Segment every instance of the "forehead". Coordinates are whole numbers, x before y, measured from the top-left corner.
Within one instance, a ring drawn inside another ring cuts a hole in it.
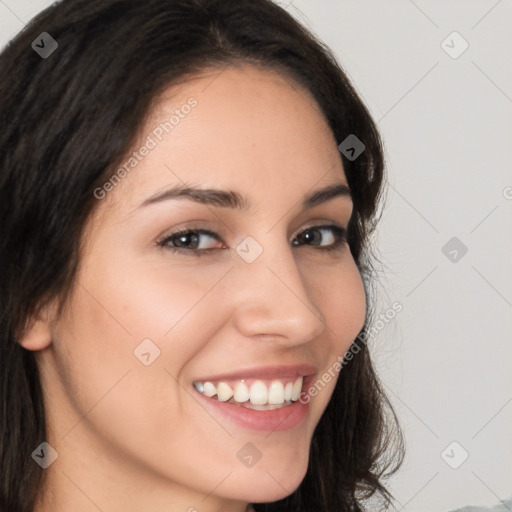
[[[336,141],[319,107],[310,92],[285,75],[273,70],[244,65],[239,67],[228,67],[205,71],[165,91],[154,104],[133,150],[139,153],[136,157],[130,154],[135,161],[111,195],[112,199],[122,194],[123,202],[134,208],[140,199],[171,185],[182,185],[188,183],[204,183],[205,187],[221,187],[240,190],[250,197],[252,193],[257,204],[261,192],[275,196],[292,195],[295,187],[297,198],[310,188],[338,181],[346,181]]]

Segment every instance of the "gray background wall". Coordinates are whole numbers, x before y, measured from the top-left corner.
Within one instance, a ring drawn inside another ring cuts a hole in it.
[[[378,123],[385,142],[389,179],[386,202],[376,240],[382,260],[377,312],[385,313],[396,300],[404,309],[381,328],[371,344],[377,368],[405,430],[408,452],[404,468],[390,480],[390,487],[401,505],[396,509],[411,512],[448,511],[468,504],[491,506],[512,495],[512,137],[512,2],[508,0],[330,0],[281,0],[277,2],[321,37],[335,52]],[[31,17],[52,2],[43,0],[0,0],[0,45],[4,45]]]

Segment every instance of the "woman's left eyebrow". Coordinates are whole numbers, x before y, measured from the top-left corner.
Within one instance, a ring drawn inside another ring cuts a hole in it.
[[[229,190],[206,188],[202,188],[197,185],[188,185],[180,184],[150,197],[143,202],[138,208],[169,200],[185,199],[215,207],[237,209],[241,211],[248,211],[252,206],[251,201],[245,196],[234,190]],[[303,198],[302,207],[302,211],[311,208],[336,197],[345,197],[352,201],[352,197],[350,189],[346,183],[338,182],[314,191],[308,194]]]

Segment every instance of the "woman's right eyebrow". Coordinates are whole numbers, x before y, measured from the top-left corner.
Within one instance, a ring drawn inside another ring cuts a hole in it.
[[[199,185],[189,185],[179,184],[156,194],[150,197],[136,208],[139,208],[169,200],[184,199],[190,200],[199,203],[221,208],[228,208],[237,209],[241,211],[248,211],[252,206],[251,201],[241,193],[234,190],[221,189],[203,188]],[[305,196],[302,203],[302,211],[311,208],[336,197],[344,197],[352,200],[351,190],[345,182],[338,182],[314,191]]]

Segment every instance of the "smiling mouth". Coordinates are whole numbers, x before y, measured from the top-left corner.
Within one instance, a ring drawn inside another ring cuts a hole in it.
[[[270,410],[288,407],[298,400],[303,388],[304,381],[304,377],[300,376],[295,378],[286,378],[266,380],[267,379],[247,379],[223,380],[215,383],[211,381],[195,381],[193,384],[196,390],[203,395],[219,402],[229,403],[256,410]]]

